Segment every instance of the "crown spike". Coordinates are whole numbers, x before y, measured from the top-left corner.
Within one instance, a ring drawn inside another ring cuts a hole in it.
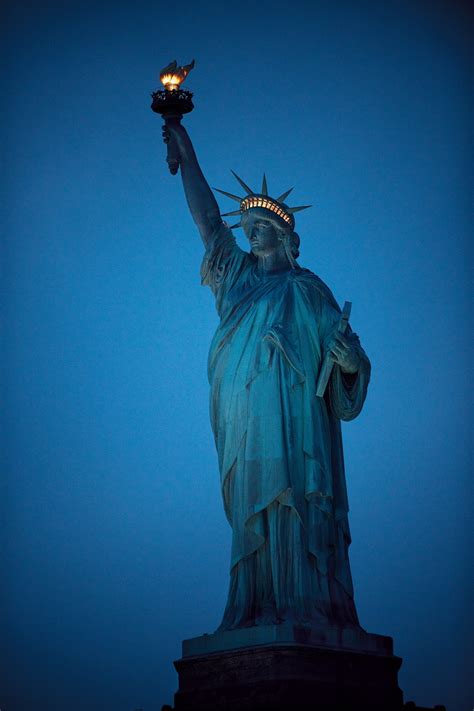
[[[240,209],[238,210],[225,213],[221,213],[221,216],[230,216],[241,215],[241,211]]]
[[[241,223],[241,222],[235,224],[230,226],[230,229],[233,229],[238,228],[242,226]]]
[[[277,202],[283,202],[293,190],[293,187],[289,189],[277,198],[276,199]]]
[[[264,172],[263,176],[262,187],[261,191],[262,195],[267,196],[268,196],[268,190],[266,176]]]
[[[232,173],[243,189],[250,195],[250,194],[254,194],[251,188],[247,185],[244,182],[232,169],[231,171]]]
[[[312,205],[308,205],[304,206],[290,207],[286,208],[286,212],[292,214],[299,211],[312,207]]]
[[[240,203],[241,202],[243,198],[240,197],[233,194],[217,188],[214,188],[212,189],[236,201]]]

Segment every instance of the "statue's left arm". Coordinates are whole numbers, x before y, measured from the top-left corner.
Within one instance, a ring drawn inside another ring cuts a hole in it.
[[[352,420],[361,412],[364,403],[370,378],[371,366],[368,358],[360,343],[358,336],[348,329],[346,335],[334,330],[327,340],[325,346],[335,363],[328,386],[327,394],[331,410],[338,419],[345,420]]]

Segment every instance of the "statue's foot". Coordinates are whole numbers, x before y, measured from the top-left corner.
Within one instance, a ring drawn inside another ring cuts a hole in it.
[[[276,612],[275,606],[271,603],[266,604],[268,605],[264,605],[259,614],[255,618],[254,622],[255,626],[270,626],[274,625],[279,624],[280,621]]]

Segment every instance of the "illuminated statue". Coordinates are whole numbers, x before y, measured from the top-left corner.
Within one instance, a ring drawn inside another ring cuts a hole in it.
[[[290,190],[275,199],[269,196],[265,176],[260,193],[255,193],[238,177],[244,197],[223,193],[239,203],[239,222],[250,243],[250,253],[241,249],[221,215],[216,201],[201,171],[190,138],[178,119],[168,118],[162,134],[181,170],[186,199],[206,249],[202,266],[202,283],[209,286],[214,294],[220,322],[210,348],[209,367],[211,419],[218,456],[225,511],[233,531],[229,596],[221,625],[222,630],[287,621],[302,625],[358,626],[348,556],[350,540],[340,421],[355,419],[364,404],[371,367],[356,335],[348,328],[345,335],[338,330],[342,314],[328,287],[315,275],[297,264],[300,240],[294,229],[294,213],[301,208],[290,208],[285,202]],[[316,395],[318,377],[326,353],[335,363],[323,398]]]

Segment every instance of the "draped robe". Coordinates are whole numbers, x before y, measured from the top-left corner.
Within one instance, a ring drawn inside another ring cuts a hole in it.
[[[324,341],[339,323],[340,310],[328,287],[311,271],[300,268],[266,274],[259,273],[256,256],[239,249],[229,228],[223,223],[206,251],[201,269],[202,283],[212,288],[220,321],[210,347],[208,369],[210,388],[210,414],[218,456],[224,509],[233,531],[229,596],[220,629],[278,623],[287,620],[300,624],[330,624],[358,626],[348,555],[350,539],[340,420],[355,419],[363,406],[370,375],[370,364],[355,334],[348,334],[361,356],[358,373],[346,376],[335,364],[324,398],[316,397],[316,386],[324,355]]]

